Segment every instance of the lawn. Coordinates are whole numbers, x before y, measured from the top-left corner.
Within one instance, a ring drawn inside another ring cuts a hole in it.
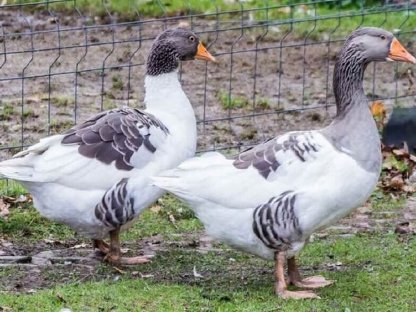
[[[123,241],[131,250],[147,241],[157,242],[156,255],[151,263],[138,266],[115,268],[97,261],[92,267],[93,272],[84,276],[78,274],[79,266],[71,264],[56,264],[37,268],[37,277],[31,285],[26,274],[33,274],[32,268],[26,273],[18,266],[10,266],[0,271],[0,310],[5,311],[58,311],[62,308],[68,308],[74,311],[302,311],[413,311],[416,303],[416,239],[410,234],[397,235],[393,230],[407,208],[406,200],[402,197],[395,198],[376,192],[365,212],[370,227],[357,231],[355,225],[364,220],[363,216],[355,215],[344,221],[341,225],[314,237],[299,256],[304,275],[320,274],[337,282],[333,285],[318,291],[322,300],[285,301],[276,297],[273,290],[273,263],[234,250],[218,242],[210,242],[206,247],[202,226],[189,209],[170,196],[165,196],[143,214],[139,222],[129,231],[123,235]],[[30,254],[45,250],[90,243],[64,226],[50,222],[39,216],[29,202],[12,205],[8,220],[0,220],[2,242],[12,243],[20,251],[28,249]],[[14,196],[23,191],[16,183],[7,187],[3,186],[3,193]],[[44,241],[59,242],[54,245],[45,245]],[[384,221],[381,226],[377,225],[382,217]]]

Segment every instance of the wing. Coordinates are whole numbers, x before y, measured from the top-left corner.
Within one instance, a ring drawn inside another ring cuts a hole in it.
[[[291,132],[277,137],[243,152],[234,159],[227,159],[218,153],[213,153],[186,161],[177,168],[163,173],[161,177],[155,177],[155,184],[177,195],[185,200],[193,202],[206,201],[225,207],[238,209],[247,208],[252,209],[274,197],[287,191],[295,191],[314,184],[335,158],[335,154],[339,153],[325,137],[317,131]]]
[[[62,141],[62,145],[78,145],[78,152],[83,156],[89,158],[94,158],[101,162],[108,164],[114,162],[116,168],[120,170],[129,170],[145,165],[157,148],[164,140],[170,131],[157,119],[152,115],[136,109],[124,108],[104,112],[92,117],[85,122],[67,131]],[[137,161],[137,154],[141,155]]]
[[[268,180],[272,180],[279,177],[276,173],[279,167],[309,162],[313,161],[320,152],[324,144],[321,137],[316,137],[316,132],[309,131],[307,132],[293,132],[274,138],[241,153],[237,156],[233,164],[237,169],[247,169],[251,167],[255,168],[261,176]]]
[[[122,179],[137,175],[136,171],[147,166],[151,162],[156,161],[158,156],[157,152],[165,142],[170,131],[157,119],[153,115],[134,109],[124,108],[103,112],[94,116],[83,123],[74,127],[61,135],[56,135],[42,139],[39,143],[18,154],[14,158],[0,163],[0,174],[21,181],[43,183],[52,182],[78,189],[107,189]]]

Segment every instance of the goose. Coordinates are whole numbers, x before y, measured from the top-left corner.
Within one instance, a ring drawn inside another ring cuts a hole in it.
[[[104,259],[113,264],[136,264],[151,261],[149,256],[133,257],[121,257],[119,233],[130,226],[140,213],[165,192],[151,184],[150,177],[164,170],[175,167],[187,158],[194,156],[196,148],[196,118],[192,107],[180,84],[178,77],[179,62],[197,59],[208,61],[215,61],[214,57],[210,54],[192,31],[181,28],[164,30],[153,42],[146,64],[145,87],[145,110],[125,107],[101,112],[63,133],[43,138],[36,144],[17,154],[13,158],[0,162],[0,176],[21,182],[33,196],[34,205],[42,215],[52,220],[66,224],[80,234],[92,239],[93,245],[106,255]],[[110,245],[103,240],[110,236]]]
[[[346,40],[339,54],[335,65],[333,81],[337,112],[331,124],[324,128],[316,130],[287,132],[243,152],[229,160],[216,151],[188,159],[177,167],[152,178],[155,185],[172,193],[187,203],[195,212],[204,225],[208,235],[236,248],[275,262],[275,293],[282,298],[318,298],[313,289],[333,284],[320,275],[302,279],[295,258],[313,233],[332,224],[364,203],[375,187],[381,170],[381,155],[379,134],[369,109],[363,87],[363,76],[366,66],[373,61],[398,61],[416,63],[416,59],[410,55],[390,32],[377,28],[362,28],[353,32]],[[290,283],[304,290],[290,291],[286,288]],[[284,275],[284,266],[287,261],[288,281]]]

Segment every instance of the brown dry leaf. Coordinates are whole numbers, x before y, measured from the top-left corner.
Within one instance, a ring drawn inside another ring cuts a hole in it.
[[[18,198],[9,196],[3,196],[4,201],[10,204],[21,203],[31,202],[32,200],[31,196],[29,194],[25,195],[22,194],[17,197]]]
[[[395,149],[391,152],[395,155],[398,156],[403,156],[409,154],[403,149]]]
[[[416,191],[416,188],[413,186],[407,184],[403,186],[402,189],[403,191],[408,193],[412,193]]]
[[[0,217],[7,219],[7,218],[9,214],[9,210],[10,204],[6,203],[3,199],[4,198],[0,198]]]
[[[73,245],[75,246],[70,247],[70,249],[77,249],[84,248],[88,246],[88,244],[84,243],[80,243],[82,244]]]
[[[150,212],[151,211],[155,213],[159,213],[161,211],[162,207],[159,205],[156,204],[154,205],[150,208]]]
[[[400,234],[404,234],[413,233],[413,229],[409,222],[405,221],[398,224],[397,225],[395,229],[395,233]]]
[[[46,238],[42,240],[44,241],[42,242],[48,243],[46,244],[61,245],[65,243],[63,241],[51,239]]]
[[[394,189],[399,190],[401,190],[403,188],[404,184],[404,182],[401,174],[399,174],[391,178],[391,180],[389,182],[389,186]]]
[[[169,219],[171,223],[172,223],[175,228],[177,228],[176,224],[176,220],[174,216],[173,215],[169,213]]]
[[[117,271],[117,272],[121,274],[125,274],[126,272],[123,270],[115,266],[113,266],[113,269]]]
[[[56,295],[57,299],[61,302],[63,303],[67,303],[67,301],[63,296],[63,295],[58,292]]]

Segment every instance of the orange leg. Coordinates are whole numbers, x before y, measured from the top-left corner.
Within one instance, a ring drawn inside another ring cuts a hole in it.
[[[117,230],[110,231],[110,242],[109,251],[103,260],[107,261],[112,264],[126,264],[124,265],[140,264],[150,262],[152,256],[148,256],[126,257],[121,257],[121,252],[119,238],[119,229],[115,229]]]
[[[327,280],[322,276],[314,276],[302,279],[299,272],[295,257],[293,257],[287,260],[288,267],[288,271],[289,283],[296,286],[300,288],[304,288],[311,289],[321,288],[332,284],[335,282],[331,280]]]
[[[93,239],[93,248],[97,248],[104,254],[108,254],[109,250],[109,245],[102,240]]]
[[[284,271],[284,264],[286,261],[286,252],[275,252],[275,279],[276,277],[275,288],[276,294],[284,299],[303,299],[320,298],[316,294],[311,291],[287,291],[287,285],[285,280]]]

